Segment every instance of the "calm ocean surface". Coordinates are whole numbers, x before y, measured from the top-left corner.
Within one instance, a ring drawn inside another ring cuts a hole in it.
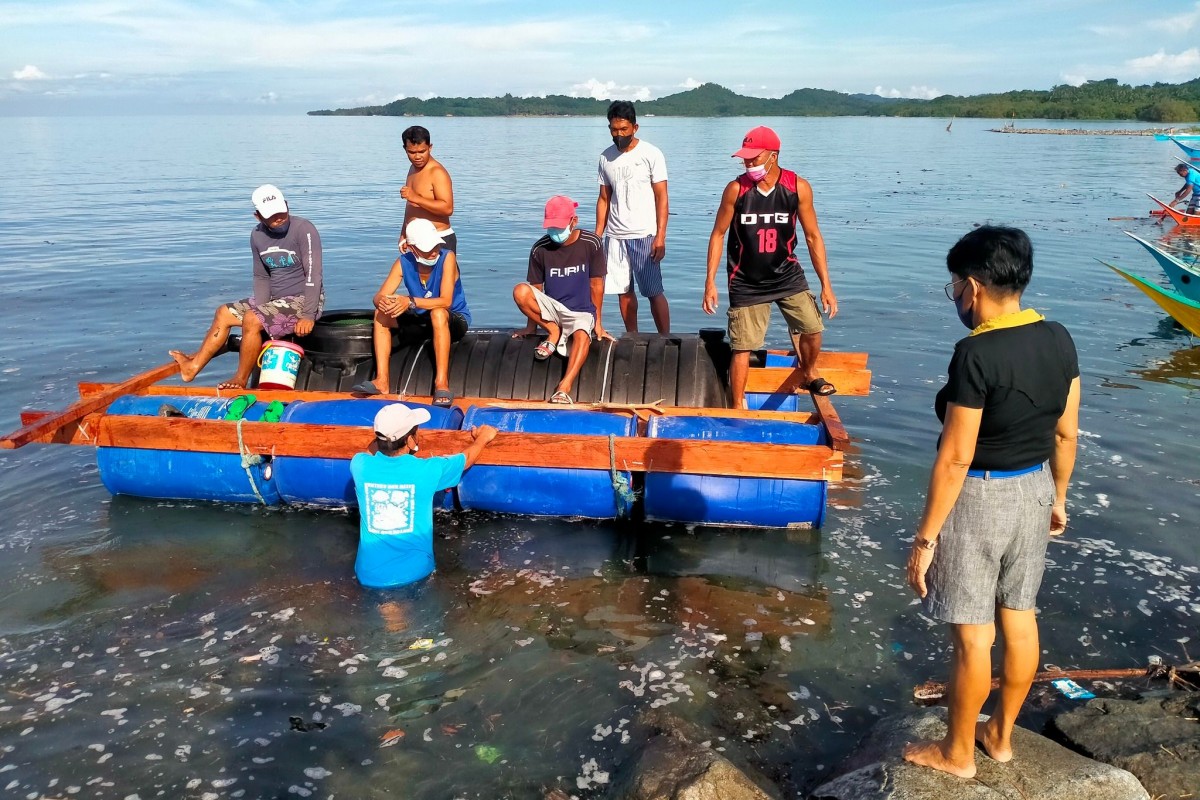
[[[100,484],[91,449],[34,446],[0,455],[0,789],[4,797],[539,797],[551,787],[589,798],[639,744],[638,713],[659,706],[711,728],[712,744],[794,796],[820,780],[878,715],[909,708],[912,685],[945,674],[945,631],[917,614],[902,569],[939,431],[931,406],[961,328],[942,292],[945,250],[973,225],[989,221],[1022,225],[1036,244],[1036,271],[1025,301],[1073,331],[1083,369],[1082,433],[1068,535],[1052,544],[1040,601],[1044,663],[1073,668],[1140,667],[1152,653],[1172,663],[1200,656],[1200,546],[1198,542],[1200,347],[1139,292],[1095,261],[1098,256],[1160,279],[1156,263],[1120,232],[1123,226],[1154,240],[1165,232],[1148,221],[1109,221],[1148,212],[1147,191],[1166,198],[1178,188],[1174,146],[1145,137],[1002,136],[985,131],[999,122],[886,119],[771,119],[784,144],[781,163],[811,179],[841,311],[825,335],[828,349],[869,351],[875,379],[870,397],[834,399],[856,445],[821,532],[739,532],[472,516],[440,520],[435,576],[405,593],[366,592],[355,582],[356,516],[112,498]],[[406,166],[399,135],[413,118],[0,118],[6,165],[0,172],[0,429],[17,429],[21,409],[67,406],[79,380],[117,380],[164,362],[169,347],[194,348],[217,303],[249,293],[250,190],[273,181],[324,237],[328,308],[366,307],[394,256]],[[585,227],[594,216],[596,155],[609,142],[602,119],[431,119],[435,151],[454,177],[463,279],[478,325],[520,325],[509,294],[539,233],[541,203],[553,193],[576,197]],[[700,312],[707,235],[742,132],[762,120],[642,119],[641,135],[667,154],[672,212],[664,279],[676,331],[724,324]],[[220,358],[199,380],[212,385],[233,369]],[[395,746],[379,748],[389,730],[405,733]],[[786,344],[778,317],[768,344]],[[609,328],[621,328],[610,299]]]

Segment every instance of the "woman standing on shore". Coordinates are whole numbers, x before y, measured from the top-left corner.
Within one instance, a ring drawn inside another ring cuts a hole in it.
[[[1032,273],[1032,245],[1023,230],[985,225],[963,236],[946,255],[952,279],[944,288],[970,335],[956,344],[945,387],[937,395],[935,408],[943,427],[924,509],[907,563],[908,583],[922,599],[926,614],[950,624],[953,652],[948,697],[948,733],[942,740],[910,743],[903,754],[908,761],[971,779],[975,774],[974,748],[978,740],[991,758],[1003,762],[1012,759],[1011,732],[1036,672],[1040,654],[1035,608],[1036,594],[1041,582],[1048,536],[1062,534],[1067,522],[1066,492],[1075,461],[1080,385],[1075,345],[1064,327],[1019,304]],[[991,689],[991,649],[995,639],[997,617],[1004,642],[999,693],[988,722],[976,722]]]

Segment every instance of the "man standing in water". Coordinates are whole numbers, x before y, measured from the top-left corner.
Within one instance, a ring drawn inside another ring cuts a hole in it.
[[[411,126],[402,133],[403,146],[411,165],[400,196],[407,202],[401,230],[407,230],[408,223],[414,219],[426,219],[433,223],[444,242],[443,248],[457,254],[457,238],[450,224],[450,218],[454,211],[453,187],[449,173],[431,154],[432,148],[429,131],[421,126]],[[401,252],[407,252],[407,241],[402,233],[399,243]]]
[[[431,420],[429,410],[395,403],[380,408],[374,419],[374,438],[368,452],[355,455],[350,464],[360,515],[360,541],[355,567],[359,581],[368,588],[384,589],[395,588],[424,578],[434,570],[433,537],[433,507],[436,493],[458,485],[463,473],[475,463],[484,449],[496,436],[496,428],[485,425],[471,429],[472,441],[464,452],[442,457],[417,458],[419,426]]]
[[[602,152],[599,163],[599,193],[596,210],[596,235],[603,239],[607,261],[606,294],[618,294],[620,311],[627,331],[637,332],[638,291],[649,300],[652,316],[659,333],[665,335],[670,330],[669,307],[663,290],[660,263],[665,254],[665,238],[668,214],[667,170],[664,156],[658,148],[635,137],[638,128],[634,106],[626,101],[614,101],[608,110],[609,131],[614,144]]]
[[[321,241],[315,227],[306,219],[292,215],[281,191],[268,183],[256,189],[252,196],[258,226],[251,233],[251,246],[253,261],[253,297],[218,306],[212,323],[198,351],[190,355],[178,350],[169,351],[170,356],[179,363],[182,380],[189,383],[224,347],[231,328],[240,326],[242,330],[238,369],[234,376],[217,387],[225,389],[243,389],[257,363],[264,333],[271,339],[293,334],[304,336],[310,333],[324,306]]]
[[[821,348],[823,325],[820,311],[795,252],[797,222],[801,226],[814,270],[821,283],[821,304],[830,318],[837,314],[837,301],[829,282],[824,243],[814,210],[812,189],[808,181],[779,166],[780,138],[771,128],[758,127],[748,132],[734,158],[742,158],[746,172],[726,185],[709,240],[703,310],[710,315],[716,312],[718,297],[715,280],[725,234],[728,230],[727,267],[729,292],[728,331],[733,353],[730,369],[731,402],[734,408],[744,408],[750,351],[763,348],[773,302],[778,306],[787,322],[802,374],[802,385],[815,395],[833,395],[837,388],[819,376],[816,365]]]
[[[1196,214],[1200,203],[1200,171],[1183,163],[1178,163],[1175,168],[1177,174],[1186,182],[1175,195],[1171,203],[1172,207],[1186,199],[1190,199],[1186,210],[1187,214]]]

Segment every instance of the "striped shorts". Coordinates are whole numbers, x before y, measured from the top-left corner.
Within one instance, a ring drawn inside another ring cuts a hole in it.
[[[1055,490],[1049,468],[1044,469],[1010,478],[966,478],[959,496],[938,537],[935,554],[927,576],[928,592],[923,602],[925,612],[936,619],[953,624],[985,624],[993,622],[996,606],[1023,611],[1034,608],[1043,573]]]
[[[654,235],[633,239],[617,239],[607,235],[603,240],[607,262],[607,273],[605,281],[605,294],[624,294],[632,291],[635,280],[639,292],[643,297],[652,298],[663,294],[660,264],[651,259],[651,249]]]

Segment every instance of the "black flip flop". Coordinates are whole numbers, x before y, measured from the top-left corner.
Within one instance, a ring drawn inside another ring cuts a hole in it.
[[[822,378],[814,378],[805,388],[812,394],[816,396],[830,396],[837,393],[836,387],[831,383]]]
[[[382,394],[378,388],[370,381],[362,381],[351,388],[351,393],[362,394],[370,396]]]

